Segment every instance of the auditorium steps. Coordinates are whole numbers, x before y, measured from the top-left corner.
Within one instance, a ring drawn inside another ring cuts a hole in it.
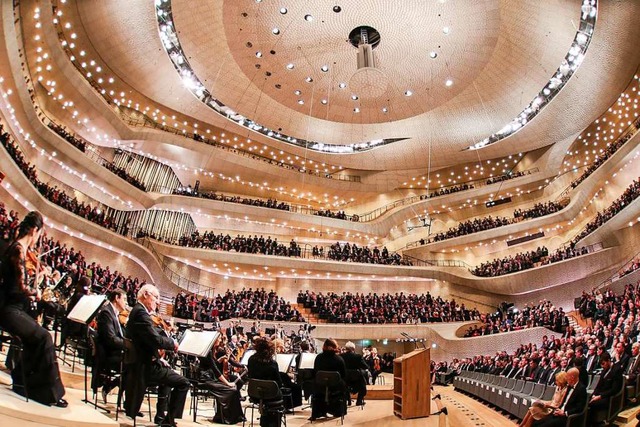
[[[320,319],[317,314],[313,313],[310,308],[306,308],[301,304],[296,304],[291,304],[292,308],[296,309],[302,314],[306,321],[312,324],[328,323],[327,319]]]

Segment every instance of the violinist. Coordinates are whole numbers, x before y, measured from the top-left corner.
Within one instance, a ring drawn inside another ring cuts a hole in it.
[[[43,315],[42,326],[49,330],[51,321],[52,319],[54,323],[53,329],[56,330],[59,322],[63,317],[65,313],[65,308],[59,301],[55,290],[56,284],[61,278],[60,272],[56,270],[51,271],[50,267],[47,267],[47,274],[43,282],[42,298],[38,302],[38,312]]]
[[[27,250],[33,247],[41,235],[44,225],[43,216],[39,212],[33,211],[28,213],[20,224],[16,240],[11,243],[3,255],[0,270],[2,285],[0,289],[0,327],[7,332],[20,338],[24,347],[24,354],[12,370],[13,389],[16,393],[24,394],[23,371],[28,385],[29,398],[46,405],[53,405],[59,407],[66,407],[67,403],[63,398],[65,390],[61,380],[53,341],[48,331],[39,325],[27,312],[31,299],[37,296],[37,290],[29,289],[27,283],[26,256]]]
[[[226,424],[235,424],[244,421],[240,397],[239,384],[231,382],[223,375],[220,363],[216,360],[215,349],[215,344],[211,351],[207,357],[200,358],[199,372],[200,386],[210,391],[216,400],[217,408],[216,414],[212,421],[215,423]]]
[[[86,337],[87,330],[87,326],[81,323],[68,319],[68,316],[73,309],[82,297],[89,294],[90,279],[86,276],[82,276],[75,286],[75,290],[68,303],[66,311],[66,317],[63,322],[60,344],[61,347],[66,345],[67,338],[75,338]]]
[[[355,353],[355,344],[350,341],[345,344],[344,351],[341,355],[342,359],[344,360],[347,371],[346,383],[349,388],[357,392],[356,406],[360,406],[364,404],[364,398],[366,394],[366,386],[368,379],[368,366],[361,355]],[[349,375],[349,371],[353,371],[353,375]],[[351,397],[349,397],[349,406],[351,403]]]
[[[126,309],[127,296],[125,291],[121,289],[114,289],[108,296],[109,303],[104,306],[97,315],[97,326],[96,349],[98,355],[94,369],[98,372],[106,372],[110,371],[119,372],[124,346],[124,336],[122,328],[119,321],[119,314]],[[95,391],[101,384],[103,402],[106,403],[108,393],[119,384],[119,379],[115,378],[110,382],[99,384],[100,375],[92,375],[92,386]]]

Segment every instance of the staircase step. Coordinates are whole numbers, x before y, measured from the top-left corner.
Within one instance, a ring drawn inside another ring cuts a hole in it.
[[[640,411],[640,404],[626,409],[620,412],[616,417],[615,422],[621,425],[625,425],[634,420],[636,416]]]

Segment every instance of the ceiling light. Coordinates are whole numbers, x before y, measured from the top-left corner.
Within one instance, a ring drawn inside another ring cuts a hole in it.
[[[272,31],[272,32],[274,35],[278,35],[280,32],[281,31],[277,28],[273,28]]]
[[[301,93],[301,91],[299,90],[295,90],[294,93],[296,95],[300,95]]]
[[[314,21],[313,20],[313,16],[309,14],[308,14],[304,16],[304,19],[308,22]]]
[[[347,84],[343,82],[339,84],[339,88],[343,89],[346,88]]]
[[[321,67],[321,71],[323,72],[327,72],[329,70],[329,66],[328,65],[324,65]]]
[[[294,69],[294,67],[295,67],[293,63],[288,63],[290,64],[287,64],[286,68],[290,70]]]
[[[405,96],[409,97],[413,95],[413,92],[410,90],[408,90],[404,92]]]
[[[361,110],[357,107],[353,109],[354,113],[359,113],[360,111]]]
[[[433,51],[432,50],[429,54],[430,58],[434,59],[437,58],[438,54],[437,52]]]
[[[354,101],[359,99],[357,95],[356,96],[355,94],[351,96],[351,99],[354,100]]]
[[[336,13],[340,13],[342,9],[341,8],[339,5],[335,5],[333,8],[333,11]]]
[[[444,27],[443,28],[443,33],[445,34],[449,34],[450,32],[450,27],[446,26]]]
[[[281,8],[280,9],[280,13],[284,15],[285,14],[286,14],[288,10],[286,9],[288,8],[283,7]]]
[[[453,85],[453,81],[451,79],[447,79],[449,80],[446,80],[445,84],[448,88],[449,87]]]
[[[309,83],[313,82],[313,78],[309,76],[304,80],[307,80],[305,81]]]
[[[263,52],[259,51],[255,53],[256,57],[260,58],[262,57],[262,53]]]
[[[327,105],[328,102],[327,99],[322,99],[321,102],[321,104],[326,105]]]
[[[304,103],[304,101],[302,100],[298,100],[298,104],[303,105]]]
[[[383,107],[382,110],[383,113],[387,113],[388,112],[388,108],[387,107]]]

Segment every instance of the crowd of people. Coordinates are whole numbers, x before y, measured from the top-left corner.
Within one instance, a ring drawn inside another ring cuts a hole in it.
[[[266,200],[234,196],[229,196],[210,191],[206,191],[202,192],[189,185],[185,187],[179,187],[173,190],[173,194],[194,197],[233,203],[238,203],[247,205],[287,211],[291,211],[291,206],[284,202],[279,202],[275,199],[270,198]]]
[[[543,300],[535,304],[531,303],[526,305],[520,310],[503,303],[499,310],[494,313],[488,313],[481,316],[483,324],[470,327],[465,333],[464,337],[472,337],[493,334],[542,326],[559,333],[564,333],[567,329],[569,325],[567,317],[562,308],[555,307],[550,301]]]
[[[598,155],[595,161],[587,167],[579,177],[571,183],[571,187],[575,188],[582,182],[592,174],[601,165],[607,160],[634,135],[630,133],[619,139],[612,144],[608,144],[606,149],[602,155]],[[640,123],[640,122],[636,122],[636,124]]]
[[[110,171],[137,188],[143,191],[147,191],[146,185],[142,181],[128,173],[125,169],[114,164],[110,162],[104,162],[103,166]]]
[[[56,186],[51,186],[39,180],[35,166],[27,161],[19,147],[14,143],[8,133],[3,132],[2,124],[0,124],[0,141],[19,168],[20,168],[27,178],[45,198],[66,210],[108,229],[116,231],[116,224],[103,210],[96,206],[80,201],[75,197],[71,197],[64,191]]]
[[[275,238],[253,235],[255,236],[244,236],[239,235],[232,237],[228,234],[216,234],[212,231],[201,232],[197,230],[189,236],[184,236],[179,239],[178,244],[185,247],[202,248],[215,250],[268,255],[295,257],[301,256],[301,247],[292,239],[288,246],[281,243]]]
[[[52,121],[48,121],[48,127],[58,134],[61,137],[78,149],[83,152],[85,152],[87,148],[87,143],[82,139],[78,138],[73,134],[69,132],[66,128],[55,123]]]
[[[407,324],[414,324],[432,322],[443,322],[477,320],[481,320],[481,314],[476,308],[468,309],[464,304],[459,304],[454,300],[444,300],[440,297],[434,297],[429,292],[420,295],[400,293],[393,294],[359,293],[344,292],[340,294],[332,293],[323,294],[308,290],[298,292],[297,302],[317,314],[320,319],[324,319],[331,323],[372,324],[386,323]]]
[[[179,318],[190,319],[201,322],[214,322],[226,320],[232,318],[241,318],[274,321],[282,321],[305,322],[304,318],[299,311],[293,308],[282,297],[278,297],[274,290],[267,291],[263,288],[254,290],[250,288],[239,291],[227,290],[225,294],[218,294],[210,299],[205,296],[201,297],[194,294],[188,295],[182,290],[174,299],[174,316]]]
[[[576,248],[574,244],[570,244],[560,248],[551,254],[545,246],[539,247],[535,250],[508,256],[501,259],[499,258],[481,264],[472,271],[472,274],[482,277],[494,277],[517,272],[569,259],[589,253],[588,247]]]
[[[522,209],[517,209],[514,213],[514,218],[516,219],[523,220],[536,218],[548,215],[557,212],[562,209],[565,205],[561,203],[553,201],[550,201],[545,203],[537,203],[532,207],[523,211]]]
[[[640,178],[633,181],[631,185],[627,187],[621,196],[605,209],[601,212],[598,212],[595,218],[588,223],[585,227],[571,242],[577,243],[578,242],[601,226],[621,211],[628,205],[640,196]]]
[[[384,245],[381,251],[378,247],[371,248],[364,246],[360,247],[355,244],[346,243],[342,245],[337,241],[335,244],[331,245],[327,252],[327,258],[331,260],[345,262],[353,262],[374,264],[399,265],[411,266],[413,264],[408,259],[404,259],[399,253],[389,253],[388,249]],[[321,252],[319,247],[315,246],[312,250],[313,257],[321,256]]]
[[[344,220],[348,220],[354,222],[358,222],[360,219],[358,215],[354,214],[348,215],[342,210],[335,212],[328,209],[324,210],[321,209],[315,212],[314,211],[314,215],[319,216],[331,218]]]
[[[492,183],[500,182],[524,176],[530,173],[530,172],[517,171],[515,172],[511,172],[507,174],[493,177],[490,178],[486,180],[487,185],[494,184]]]

